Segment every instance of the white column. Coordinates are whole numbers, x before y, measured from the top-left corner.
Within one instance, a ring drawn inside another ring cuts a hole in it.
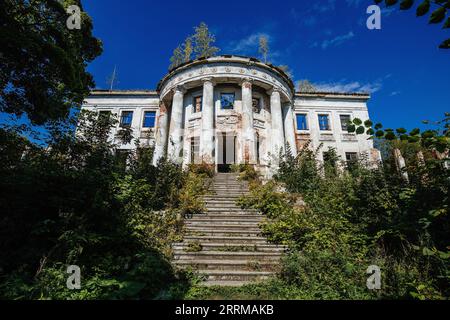
[[[243,153],[242,158],[245,163],[256,164],[256,147],[255,136],[253,112],[252,93],[252,83],[250,79],[245,79],[242,83],[242,131],[243,129],[242,139]]]
[[[203,81],[202,113],[201,131],[200,144],[200,156],[203,162],[210,164],[215,163],[213,154],[214,148],[214,106],[214,84],[211,78],[204,78]]]
[[[183,127],[182,123],[183,117],[183,101],[185,90],[183,86],[177,86],[174,90],[174,94],[173,98],[171,115],[169,135],[168,148],[168,157],[173,161],[180,163],[182,162],[182,147]]]
[[[296,134],[294,118],[293,109],[291,103],[289,103],[285,108],[284,128],[285,130],[285,138],[286,144],[288,144],[292,153],[292,155],[296,156],[297,154],[296,139]]]
[[[278,158],[281,149],[284,153],[285,140],[284,139],[283,120],[281,104],[281,99],[280,92],[278,88],[274,88],[271,92],[270,104],[272,125],[271,133],[272,151],[272,155]]]
[[[155,148],[153,158],[153,165],[157,165],[158,161],[164,156],[166,148],[168,131],[169,120],[166,104],[161,100],[160,105],[159,113],[157,121],[157,127],[155,135]]]

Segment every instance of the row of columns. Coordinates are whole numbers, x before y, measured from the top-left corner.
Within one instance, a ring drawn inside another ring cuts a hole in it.
[[[156,165],[159,159],[164,156],[165,147],[167,144],[167,156],[174,161],[180,161],[182,158],[183,132],[183,122],[184,96],[186,89],[181,86],[177,86],[174,90],[171,115],[169,124],[166,105],[162,102],[160,106],[160,113],[158,119],[154,157],[154,164]],[[272,154],[278,156],[280,151],[284,151],[284,146],[288,143],[293,153],[296,153],[296,143],[293,111],[290,104],[285,107],[285,113],[283,116],[283,111],[280,91],[275,88],[269,92],[270,96],[271,123],[267,126],[271,130],[267,142],[271,144],[270,150]],[[201,129],[200,146],[200,156],[203,162],[212,164],[215,162],[214,155],[214,136],[215,132],[214,125],[214,83],[212,78],[205,78],[203,81],[203,87]],[[256,133],[254,127],[253,106],[252,79],[246,79],[241,83],[242,89],[242,125],[241,144],[243,153],[242,158],[244,163],[257,164]]]

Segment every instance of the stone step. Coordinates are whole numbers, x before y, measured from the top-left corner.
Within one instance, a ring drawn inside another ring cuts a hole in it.
[[[203,201],[207,204],[236,204],[236,201],[233,199],[226,198],[216,199],[205,199],[204,197]]]
[[[211,193],[212,196],[219,196],[225,198],[225,197],[230,198],[235,198],[233,199],[237,200],[242,197],[247,195],[247,193],[242,193],[220,192],[215,193],[217,194]]]
[[[269,278],[269,277],[275,275],[271,272],[263,271],[251,271],[239,270],[235,271],[229,270],[198,270],[198,274],[205,274],[207,277],[207,281],[211,280],[212,281],[249,281],[264,280]]]
[[[231,218],[225,216],[217,215],[213,217],[209,216],[203,217],[199,217],[195,215],[194,214],[193,218],[187,219],[185,219],[186,224],[195,224],[204,223],[202,224],[207,225],[210,223],[222,222],[231,223],[238,223],[236,224],[242,223],[246,224],[249,223],[253,223],[257,225],[265,220],[262,216],[254,216],[246,217],[246,215],[240,215],[243,217],[235,217]]]
[[[204,260],[237,260],[242,261],[242,260],[265,261],[278,261],[284,253],[278,252],[233,252],[211,251],[187,252],[183,250],[174,250],[174,260],[191,260],[194,264]]]
[[[239,213],[235,212],[229,213],[218,213],[212,212],[210,213],[194,214],[192,219],[200,219],[221,218],[225,218],[223,219],[230,218],[230,219],[237,218],[247,219],[258,218],[264,218],[265,216],[261,214],[256,212],[252,213],[244,212],[246,213]]]
[[[178,260],[174,263],[181,268],[191,267],[195,269],[212,270],[222,270],[261,271],[278,271],[279,267],[279,261],[266,261],[240,260],[205,260],[199,261],[195,263],[191,260]]]
[[[206,205],[204,206],[212,208],[218,207],[225,208],[242,208],[235,203],[211,203],[209,202],[204,204]]]
[[[219,223],[203,224],[203,223],[199,225],[197,224],[186,224],[185,229],[188,231],[197,231],[201,232],[207,230],[213,230],[215,229],[225,231],[241,231],[239,230],[246,232],[261,232],[257,224],[251,223],[253,224],[237,224]]]
[[[209,207],[205,206],[205,214],[212,213],[230,213],[230,214],[234,213],[238,213],[243,215],[248,214],[256,214],[257,212],[256,210],[248,211],[246,210],[248,209],[244,209],[237,207],[236,208],[230,207]]]
[[[252,283],[254,282],[252,281],[216,281],[211,280],[201,283],[202,286],[210,287],[214,286],[227,287],[240,287],[247,284]]]
[[[188,241],[192,242],[194,241],[198,241],[203,244],[206,243],[218,243],[231,244],[229,245],[236,244],[267,244],[267,240],[265,238],[257,236],[220,236],[214,235],[206,236],[186,235],[184,237],[184,241]]]
[[[230,225],[231,226],[249,226],[253,227],[258,228],[259,223],[261,223],[261,220],[236,219],[232,220],[226,219],[222,219],[214,218],[216,219],[206,220],[197,220],[191,219],[185,220],[185,225],[188,226],[205,226],[203,227],[219,226],[221,227]]]
[[[224,212],[224,211],[232,213],[236,213],[236,212],[245,214],[246,213],[255,213],[259,212],[255,209],[243,209],[239,207],[235,208],[231,208],[223,207],[224,208],[218,207],[211,207],[207,208],[207,211],[212,213],[215,212]]]
[[[255,237],[260,235],[262,231],[258,230],[259,231],[251,230],[241,230],[219,229],[199,229],[195,230],[189,229],[190,230],[186,230],[187,234],[191,236],[218,236],[235,237],[233,236],[240,237]]]
[[[237,201],[240,197],[241,196],[231,195],[227,195],[223,194],[219,195],[213,194],[208,194],[203,196],[203,200],[205,201],[214,200],[228,200]]]
[[[219,243],[207,242],[203,243],[199,242],[202,247],[202,250],[209,251],[235,252],[286,252],[286,247],[269,244],[255,244],[241,243],[231,244]],[[189,244],[193,241],[183,242],[175,243],[171,246],[175,250],[183,250],[189,247]]]

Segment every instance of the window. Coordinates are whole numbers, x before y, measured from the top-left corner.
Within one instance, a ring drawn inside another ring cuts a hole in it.
[[[297,125],[297,130],[308,130],[307,115],[305,114],[298,114],[296,115]]]
[[[333,148],[329,148],[328,151],[323,152],[324,167],[326,176],[334,175],[337,173],[336,168],[337,170],[337,165],[339,158],[337,155],[336,150]]]
[[[200,141],[199,137],[192,137],[191,140],[191,162],[192,164],[196,164],[200,163],[199,154],[199,149]]]
[[[155,125],[156,112],[154,111],[146,111],[144,112],[143,127],[146,128],[153,128]]]
[[[107,110],[102,110],[100,111],[99,112],[99,118],[108,119],[109,119],[110,115],[111,115],[111,111]]]
[[[259,98],[254,98],[256,97],[252,98],[252,102],[253,112],[256,113],[260,113],[261,109],[260,100]]]
[[[234,93],[222,93],[221,96],[221,109],[233,109],[234,107],[235,96]]]
[[[320,130],[325,131],[330,130],[329,117],[328,115],[319,115],[319,124]]]
[[[130,154],[130,151],[129,150],[121,149],[117,149],[115,155],[115,163],[117,167],[121,170],[126,170],[127,168],[128,163]]]
[[[260,164],[260,137],[258,133],[257,132],[256,137],[257,141],[256,148],[257,164]]]
[[[194,107],[194,111],[195,113],[203,111],[202,110],[202,96],[196,96],[198,97],[194,97],[194,104],[193,102]]]
[[[132,122],[133,115],[133,111],[123,111],[121,115],[120,126],[123,127],[130,127]]]
[[[358,154],[355,152],[347,152],[345,153],[346,157],[347,167],[349,170],[352,170],[356,165],[358,161]]]
[[[348,129],[348,125],[351,120],[350,115],[340,115],[340,118],[342,131],[346,131],[347,133]]]

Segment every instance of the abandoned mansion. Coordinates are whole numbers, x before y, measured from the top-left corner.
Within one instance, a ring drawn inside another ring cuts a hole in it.
[[[354,118],[369,120],[367,105],[370,96],[365,93],[316,92],[306,93],[296,92],[291,78],[281,69],[253,58],[224,55],[215,57],[199,59],[184,64],[170,71],[159,83],[155,91],[139,90],[95,90],[84,100],[83,109],[100,112],[110,112],[117,115],[120,120],[116,128],[111,131],[111,138],[120,143],[117,134],[122,126],[131,129],[135,138],[139,138],[141,144],[154,147],[154,163],[164,156],[185,166],[191,163],[204,163],[215,164],[218,172],[228,171],[231,164],[252,164],[262,172],[269,172],[279,153],[289,147],[293,154],[309,142],[311,147],[323,146],[317,156],[322,160],[329,147],[334,148],[342,160],[352,161],[364,155],[374,161],[378,159],[379,154],[367,136],[347,132],[348,121]],[[119,146],[121,150],[130,150],[136,147],[134,143]]]

